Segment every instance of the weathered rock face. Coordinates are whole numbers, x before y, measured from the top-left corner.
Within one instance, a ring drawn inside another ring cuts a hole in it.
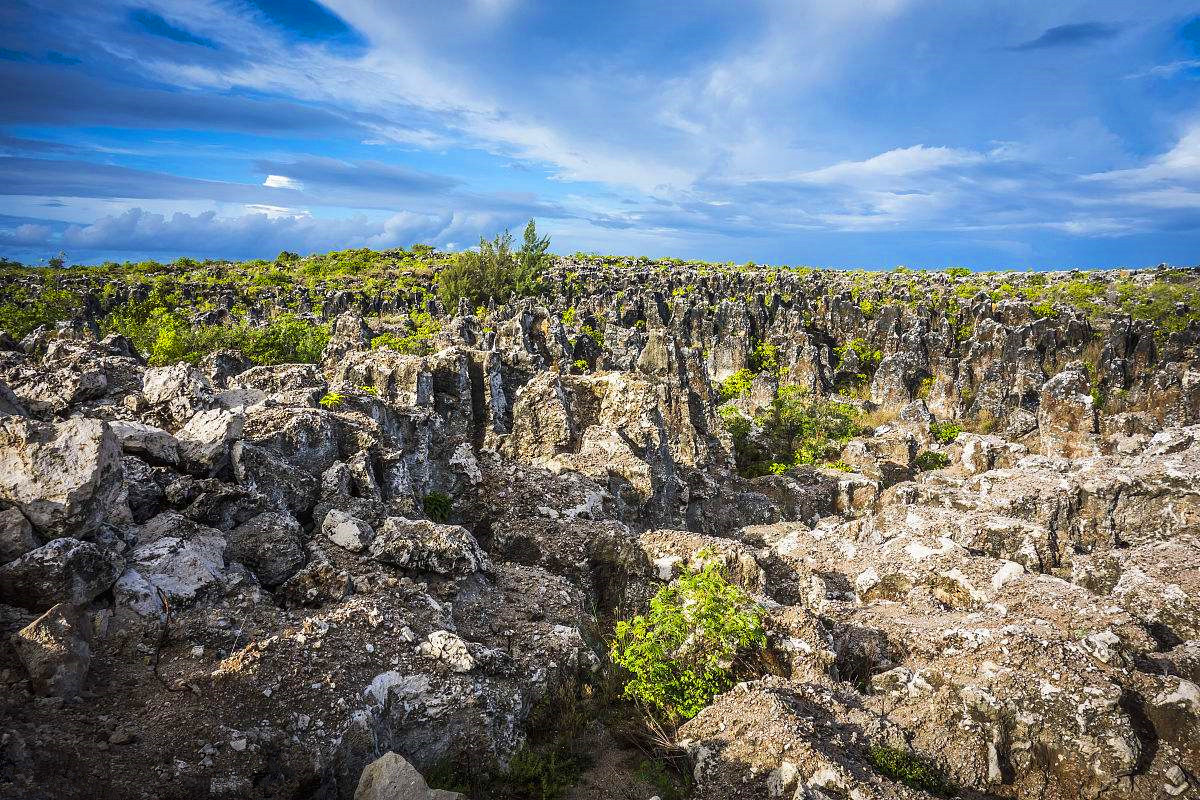
[[[46,424],[19,417],[1,417],[0,422],[0,498],[18,508],[43,536],[69,535],[82,536],[92,532],[105,516],[119,488],[121,475],[120,448],[115,435],[103,421],[91,419],[74,419],[55,424]]]
[[[32,689],[39,695],[73,698],[81,692],[91,660],[91,652],[86,640],[88,621],[78,609],[68,604],[59,603],[13,636],[13,645],[30,678]]]
[[[0,599],[9,604],[36,611],[45,610],[58,603],[85,604],[110,588],[121,573],[122,559],[112,551],[92,543],[70,538],[57,538],[0,567]]]
[[[968,799],[1108,800],[1195,796],[1200,784],[1200,330],[1059,305],[1050,317],[1003,286],[1034,278],[788,271],[557,259],[548,296],[452,313],[420,292],[266,288],[256,297],[197,283],[180,290],[212,304],[211,322],[240,304],[263,318],[274,302],[335,324],[320,364],[258,366],[228,350],[191,364],[149,368],[119,336],[96,342],[85,319],[0,346],[0,797],[450,799],[420,776],[449,763],[499,768],[521,750],[538,709],[598,678],[613,620],[638,612],[667,580],[712,561],[764,606],[768,646],[741,683],[679,729],[700,798],[919,798],[931,795],[885,775],[878,752],[909,754]],[[826,454],[833,466],[786,466],[748,480],[728,420],[770,413],[781,388],[841,399],[867,419]],[[420,356],[368,346],[416,311],[442,324]],[[1094,278],[1096,305],[1116,312],[1121,291],[1181,276],[1135,273]],[[734,398],[719,383],[743,370],[749,388]],[[1063,273],[1031,285],[1050,287],[1084,279]]]

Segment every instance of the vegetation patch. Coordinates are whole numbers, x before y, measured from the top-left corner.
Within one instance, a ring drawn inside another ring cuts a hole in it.
[[[718,694],[732,687],[744,654],[765,646],[764,610],[741,589],[727,581],[719,563],[711,561],[700,570],[687,570],[671,584],[661,589],[651,601],[649,612],[618,623],[611,653],[612,661],[630,674],[623,693],[654,713],[664,714],[669,720],[690,719],[700,712]]]
[[[452,314],[460,299],[466,299],[472,307],[483,305],[489,298],[502,303],[514,296],[529,296],[541,293],[545,288],[542,276],[547,259],[549,237],[538,238],[534,221],[530,220],[525,229],[522,246],[514,251],[512,235],[507,232],[496,236],[494,240],[481,239],[478,250],[458,253],[438,275],[437,290],[443,303]]]
[[[949,465],[949,459],[947,455],[941,452],[929,451],[923,451],[916,456],[915,462],[918,468],[923,471],[930,471],[944,468]]]
[[[856,421],[859,415],[858,409],[850,404],[811,396],[807,391],[799,387],[787,386],[778,390],[770,405],[751,420],[733,408],[722,409],[722,420],[733,441],[739,472],[744,477],[756,477],[774,472],[781,473],[794,466],[826,464],[836,459],[847,442],[863,429]]]
[[[448,521],[453,509],[453,503],[450,496],[440,491],[433,491],[424,496],[422,504],[426,516],[433,522],[444,523]]]
[[[954,441],[962,431],[962,426],[956,423],[950,422],[942,422],[934,421],[930,423],[930,431],[936,441],[942,444],[948,444]]]
[[[867,752],[867,760],[878,773],[890,779],[916,790],[924,791],[939,797],[957,797],[957,788],[946,779],[936,767],[922,759],[914,753],[896,748],[876,745],[869,748]]]

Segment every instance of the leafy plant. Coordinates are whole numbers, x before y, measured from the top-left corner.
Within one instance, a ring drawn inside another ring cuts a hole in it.
[[[385,332],[372,338],[371,349],[389,349],[403,354],[414,355],[428,355],[432,348],[433,339],[441,330],[442,324],[427,311],[411,310],[406,318],[408,329],[406,333]]]
[[[336,392],[328,392],[318,400],[320,406],[331,410],[339,407],[345,402],[345,397],[342,393]]]
[[[942,444],[948,444],[954,441],[962,431],[962,426],[958,424],[950,422],[942,422],[934,421],[930,423],[930,430],[935,440]]]
[[[926,792],[941,797],[953,797],[957,795],[957,790],[936,768],[913,753],[892,747],[875,745],[870,747],[867,752],[867,760],[881,775],[914,789]]]
[[[746,395],[750,390],[755,373],[746,368],[742,368],[737,371],[721,382],[718,388],[718,395],[722,403]]]
[[[443,523],[449,520],[453,507],[453,502],[449,495],[439,491],[431,491],[423,497],[422,505],[426,515],[432,522]]]
[[[916,456],[915,462],[919,469],[923,471],[928,471],[940,469],[949,465],[949,457],[944,453],[932,451],[923,451]]]
[[[0,305],[0,330],[5,330],[15,339],[20,340],[41,325],[50,326],[69,319],[83,309],[80,297],[71,291],[53,288],[48,278],[41,288],[30,291],[23,287],[11,295],[9,300]]]
[[[614,663],[631,673],[624,689],[625,695],[673,719],[691,719],[719,694],[732,686],[740,654],[765,646],[764,610],[741,589],[727,581],[718,562],[711,561],[700,570],[687,569],[677,580],[659,591],[651,601],[648,614],[617,623],[611,654]]]

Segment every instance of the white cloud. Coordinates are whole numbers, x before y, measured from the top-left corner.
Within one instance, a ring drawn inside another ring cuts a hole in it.
[[[1171,78],[1183,71],[1200,69],[1200,60],[1194,59],[1180,60],[1152,67],[1148,69],[1126,75],[1126,79],[1137,79],[1150,77],[1157,78]]]
[[[822,168],[798,174],[786,179],[819,184],[874,184],[931,172],[942,169],[979,164],[986,159],[982,154],[945,147],[929,147],[922,144],[909,147],[891,150],[862,161],[845,161]]]
[[[270,174],[266,178],[262,184],[265,187],[290,189],[299,191],[303,189],[303,185],[298,181],[286,176]]]

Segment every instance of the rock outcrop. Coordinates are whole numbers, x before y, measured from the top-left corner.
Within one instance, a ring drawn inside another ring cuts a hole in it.
[[[1127,312],[1127,293],[1198,278],[1186,271],[1021,276],[876,274],[581,259],[556,259],[545,296],[450,310],[411,285],[379,290],[182,283],[178,290],[214,321],[239,306],[257,323],[284,306],[333,327],[317,364],[258,364],[231,350],[151,368],[124,338],[92,334],[114,301],[77,278],[62,279],[84,297],[80,320],[37,330],[0,354],[0,797],[444,799],[456,797],[425,782],[448,763],[492,771],[510,764],[555,699],[604,683],[608,633],[683,569],[713,562],[764,608],[767,645],[756,668],[676,732],[699,798],[921,798],[944,786],[967,798],[1103,800],[1196,796],[1200,778],[1200,324],[1176,307],[1167,321]],[[834,399],[855,426],[810,454],[786,453],[787,398]],[[438,329],[406,354],[370,345],[380,334],[411,334],[410,314],[428,315]],[[1035,304],[1016,289],[1074,287],[1086,283],[1090,306]],[[902,781],[881,762],[888,753],[911,758],[938,781]],[[146,287],[116,286],[117,297],[133,298]]]

